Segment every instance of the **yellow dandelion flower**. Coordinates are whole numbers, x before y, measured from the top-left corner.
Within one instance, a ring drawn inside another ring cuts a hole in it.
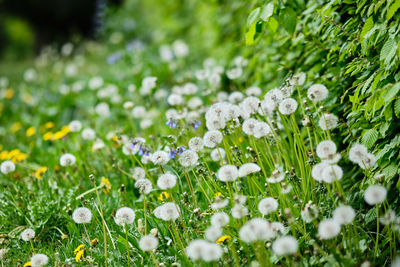
[[[26,262],[23,266],[24,267],[28,267],[32,266],[30,261]]]
[[[47,167],[42,167],[38,168],[35,172],[35,176],[37,179],[41,179],[43,178],[43,174],[47,171]]]
[[[20,155],[20,150],[18,149],[14,149],[10,151],[8,155],[9,158],[12,158],[18,155],[19,153]]]
[[[35,127],[31,126],[33,127],[28,128],[26,131],[26,136],[29,137],[33,136],[34,135],[36,131]]]
[[[169,194],[166,192],[162,192],[158,197],[158,198],[160,201],[164,201],[168,199],[169,198]]]
[[[18,154],[12,157],[12,161],[16,163],[16,162],[20,162],[26,159],[27,158],[27,154],[23,153],[18,153]]]
[[[46,132],[43,136],[43,140],[47,141],[52,139],[53,137],[53,133],[51,132]]]
[[[94,246],[98,244],[98,239],[96,238],[92,240],[91,240],[90,244],[92,245],[90,246]]]
[[[238,137],[240,138],[238,139],[241,144],[243,142],[243,138],[242,137]]]
[[[220,244],[226,241],[227,240],[231,240],[231,237],[227,235],[224,235],[219,238],[218,239],[216,242],[218,244]]]
[[[76,262],[80,262],[79,261],[82,257],[85,251],[84,249],[82,250],[81,250],[77,253],[75,258]]]
[[[5,160],[9,159],[9,152],[7,151],[3,151],[1,152],[0,153],[0,160]]]
[[[21,123],[18,122],[14,123],[11,127],[11,132],[14,133],[15,133],[21,129],[22,125]]]
[[[117,142],[118,142],[118,137],[117,136],[113,136],[112,139],[112,141]]]
[[[107,178],[103,177],[102,177],[100,185],[103,185],[103,192],[107,194],[110,192],[111,188],[111,184],[109,180]]]
[[[61,130],[61,133],[62,131],[65,135],[69,133],[70,131],[70,129],[68,125],[64,126],[63,126]]]
[[[218,197],[222,195],[222,193],[220,192],[216,192],[218,193],[215,193],[214,197]]]
[[[5,91],[5,97],[6,99],[10,99],[14,96],[14,92],[13,89],[9,89]]]
[[[66,133],[62,131],[57,131],[59,132],[54,133],[53,138],[53,140],[58,140],[64,137],[67,133]]]
[[[49,122],[45,123],[44,127],[45,125],[45,128],[49,129],[54,127],[54,123],[52,122]]]
[[[74,254],[76,254],[80,251],[83,250],[84,246],[84,244],[79,245],[74,251]]]

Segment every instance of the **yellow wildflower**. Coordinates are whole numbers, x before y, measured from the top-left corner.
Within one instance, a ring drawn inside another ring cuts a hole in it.
[[[33,127],[28,128],[26,131],[26,136],[29,137],[33,136],[34,135],[36,131],[35,127],[31,126]]]
[[[110,192],[111,188],[111,184],[109,180],[107,178],[103,177],[102,177],[100,185],[103,185],[103,192],[107,194]]]
[[[19,153],[20,155],[20,150],[18,149],[14,149],[10,151],[8,155],[9,158],[12,158],[18,155]]]
[[[216,192],[218,193],[215,193],[214,197],[218,197],[222,195],[222,193],[220,192]]]
[[[56,132],[53,136],[53,139],[56,140],[58,140],[62,138],[66,135],[66,133],[62,131],[60,131]]]
[[[75,258],[76,262],[80,262],[79,261],[83,255],[85,251],[84,249],[82,250],[81,250],[77,253]]]
[[[52,122],[49,122],[45,123],[44,127],[45,125],[45,128],[49,129],[54,127],[54,123]]]
[[[51,139],[52,139],[53,135],[53,133],[51,132],[46,132],[43,136],[43,140],[47,141]]]
[[[23,153],[19,153],[17,154],[12,157],[12,161],[16,163],[16,162],[20,162],[26,159],[27,158],[27,154]]]
[[[5,160],[9,159],[9,155],[8,151],[3,151],[1,152],[0,153],[0,160]]]
[[[218,239],[216,242],[218,244],[220,244],[226,241],[227,240],[231,240],[231,237],[227,235],[224,235],[219,238]]]
[[[169,198],[169,194],[166,192],[162,192],[158,197],[158,198],[160,201],[164,201],[168,199]]]
[[[83,250],[84,246],[84,244],[79,245],[74,251],[74,254],[76,254],[80,251]]]
[[[238,139],[241,144],[243,142],[243,138],[242,137],[238,137],[240,138]]]
[[[61,133],[62,131],[65,135],[69,133],[70,131],[70,129],[68,125],[64,126],[63,126],[61,130]]]
[[[23,266],[23,267],[27,267],[32,266],[30,261],[26,262]]]
[[[21,123],[18,122],[14,123],[11,127],[11,132],[14,133],[15,133],[20,130],[22,126]]]
[[[6,99],[10,99],[14,96],[14,92],[13,89],[9,89],[5,91],[5,97]]]
[[[94,246],[98,244],[98,239],[96,238],[92,240],[91,240],[90,244],[92,245],[90,246]]]
[[[42,167],[38,168],[35,172],[35,176],[37,179],[41,179],[43,178],[43,174],[47,171],[47,167]]]

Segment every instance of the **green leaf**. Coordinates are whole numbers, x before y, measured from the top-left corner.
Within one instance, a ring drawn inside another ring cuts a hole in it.
[[[387,103],[391,102],[398,94],[398,93],[400,89],[400,83],[396,83],[398,84],[393,85],[390,89],[386,91],[384,98],[384,102]]]
[[[263,21],[267,21],[269,17],[271,17],[273,15],[274,9],[274,4],[272,3],[268,3],[268,4],[264,6],[262,11],[260,15],[260,19],[265,20]]]
[[[373,28],[374,24],[373,17],[369,17],[366,21],[362,29],[360,36],[361,41],[363,40],[365,35]]]
[[[371,148],[374,145],[378,138],[379,134],[377,130],[373,129],[368,129],[364,134],[362,138],[362,142],[367,148]]]
[[[390,7],[386,16],[386,19],[389,20],[391,19],[396,12],[400,7],[400,0],[396,0]]]
[[[400,98],[398,98],[395,102],[394,107],[394,111],[396,116],[399,117],[400,113]]]
[[[384,65],[388,65],[393,58],[396,54],[397,48],[397,42],[393,39],[388,39],[383,46],[380,53],[380,61],[384,61]]]
[[[249,14],[247,21],[247,26],[249,27],[255,22],[259,19],[259,17],[261,9],[259,7],[255,9]]]
[[[247,33],[246,32],[245,41],[246,45],[253,45],[254,43],[254,37],[256,33],[256,22],[254,22],[250,27]]]
[[[278,21],[273,17],[270,17],[270,18],[267,25],[268,25],[269,30],[272,32],[276,32],[277,29],[279,25]]]
[[[280,21],[284,28],[288,33],[292,35],[294,32],[296,28],[297,20],[297,14],[291,9],[287,9],[285,13],[280,17]]]

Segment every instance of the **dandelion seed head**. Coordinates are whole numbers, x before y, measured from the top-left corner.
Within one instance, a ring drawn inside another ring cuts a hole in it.
[[[32,267],[38,267],[45,266],[48,262],[49,260],[47,255],[43,254],[34,254],[31,258],[30,262]]]
[[[352,223],[355,217],[355,213],[354,209],[350,206],[346,205],[342,205],[335,209],[333,215],[333,219],[341,225],[344,225]]]
[[[157,151],[152,154],[151,159],[152,162],[157,165],[164,165],[168,163],[170,159],[170,158],[167,152],[163,151]]]
[[[272,249],[275,254],[279,256],[282,256],[291,255],[296,253],[298,249],[298,240],[291,236],[284,236],[275,240],[272,245]]]
[[[157,185],[160,189],[165,190],[173,188],[176,185],[177,181],[177,177],[173,174],[168,172],[159,176],[158,180],[157,181]]]
[[[330,157],[336,153],[336,144],[330,140],[326,140],[322,141],[317,145],[316,152],[319,158],[320,157],[322,159],[326,159]]]
[[[260,104],[260,100],[256,97],[252,96],[249,96],[244,99],[239,106],[244,109],[247,113],[251,114],[255,114],[258,110]]]
[[[251,118],[244,120],[242,127],[243,132],[247,134],[248,135],[254,135],[255,131],[256,131],[256,127],[259,122],[255,119]]]
[[[341,167],[337,165],[326,165],[322,171],[321,176],[323,181],[329,183],[342,179],[343,175],[343,171]]]
[[[135,183],[135,188],[137,188],[141,194],[145,194],[145,195],[150,193],[153,188],[152,186],[152,182],[148,179],[137,179]]]
[[[131,208],[127,207],[123,207],[119,209],[118,209],[115,215],[114,219],[117,224],[123,226],[128,225],[133,223],[135,218],[135,213]]]
[[[326,99],[328,95],[328,91],[326,87],[324,85],[320,84],[314,84],[308,89],[307,94],[308,98],[312,101],[316,103],[322,101]]]
[[[309,223],[311,222],[318,217],[319,213],[319,211],[316,205],[309,203],[302,209],[301,214],[302,219],[307,223]]]
[[[297,108],[298,105],[296,100],[292,98],[287,98],[280,102],[279,107],[279,111],[284,115],[289,115],[295,112]]]
[[[35,231],[33,229],[29,228],[25,229],[21,234],[21,239],[22,239],[27,242],[34,238],[35,236]]]
[[[316,181],[321,182],[323,181],[323,174],[322,176],[323,171],[329,168],[330,166],[329,164],[325,162],[321,162],[313,166],[311,173],[311,175]]]
[[[322,115],[319,121],[319,127],[323,130],[331,130],[337,127],[338,123],[338,117],[330,113],[326,113]]]
[[[278,206],[278,202],[273,198],[272,197],[268,197],[261,200],[258,205],[258,208],[261,214],[266,215],[273,212],[277,210]]]
[[[86,128],[82,130],[81,135],[84,140],[94,140],[96,136],[96,134],[94,130],[90,128]]]
[[[229,204],[229,200],[228,199],[224,199],[218,198],[211,204],[211,208],[214,210],[218,210],[224,208]]]
[[[259,218],[253,218],[244,224],[239,231],[239,238],[243,241],[247,243],[250,243],[258,241],[266,241],[276,236],[276,232],[273,231],[271,227],[271,223],[266,220],[267,219]]]
[[[326,219],[322,221],[321,221],[318,228],[318,234],[321,239],[331,239],[337,236],[340,232],[341,228],[339,223],[333,219]]]
[[[229,222],[229,215],[224,212],[218,212],[214,214],[213,215],[211,218],[211,225],[215,226],[220,228],[226,226]]]
[[[243,93],[239,92],[240,91],[237,91],[233,92],[229,95],[228,100],[231,103],[235,104],[241,102],[244,98],[244,97]]]
[[[137,180],[146,178],[145,177],[145,170],[143,168],[139,167],[135,167],[132,172],[132,176]]]
[[[198,161],[199,158],[197,153],[194,151],[189,149],[189,150],[184,151],[179,157],[179,163],[184,167],[192,167],[196,165]]]
[[[226,155],[226,153],[224,149],[222,148],[216,148],[211,151],[210,156],[212,160],[217,162],[225,159]]]
[[[239,172],[236,166],[232,165],[223,165],[218,171],[217,176],[220,181],[224,182],[228,182],[235,181],[239,176]]]
[[[241,204],[235,204],[231,210],[231,213],[232,217],[237,219],[242,218],[248,215],[249,213],[248,208]]]
[[[75,156],[69,153],[65,153],[67,154],[63,154],[60,158],[60,162],[59,160],[61,166],[71,166],[75,164],[76,160]]]
[[[192,137],[188,143],[189,149],[193,150],[193,151],[197,152],[203,149],[204,145],[204,142],[202,138],[198,137]]]
[[[72,217],[75,223],[80,224],[85,224],[90,223],[90,222],[92,218],[92,213],[88,208],[84,207],[79,207],[75,209],[72,215]]]
[[[364,194],[364,199],[370,206],[383,203],[386,199],[387,194],[387,190],[385,187],[378,185],[370,185],[366,190]]]
[[[239,177],[244,177],[249,175],[255,173],[259,172],[261,169],[257,164],[253,163],[244,163],[239,169]]]
[[[7,160],[3,162],[2,162],[0,166],[0,171],[4,174],[6,175],[7,174],[15,171],[16,166],[15,165],[12,161],[8,160]]]
[[[223,137],[220,131],[214,130],[213,130],[205,133],[203,138],[204,144],[206,147],[213,148],[222,142]]]
[[[69,125],[68,125],[71,132],[79,132],[82,128],[82,124],[81,122],[77,120],[74,120],[70,122]]]
[[[141,238],[139,242],[139,248],[143,251],[151,251],[157,248],[159,242],[157,238],[150,234],[151,235],[146,235],[142,237]]]
[[[205,230],[205,238],[210,241],[213,242],[215,242],[221,235],[222,237],[222,229],[220,227],[214,226],[213,225],[209,227]]]

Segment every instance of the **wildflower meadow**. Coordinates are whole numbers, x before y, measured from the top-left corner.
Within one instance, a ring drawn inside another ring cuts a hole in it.
[[[174,1],[148,0],[144,1],[126,0],[119,9],[108,8],[98,38],[94,40],[72,40],[61,45],[48,45],[31,61],[0,63],[0,266],[195,266],[400,266],[400,183],[399,179],[400,117],[400,86],[399,61],[400,1],[276,0],[272,1],[212,0]]]

